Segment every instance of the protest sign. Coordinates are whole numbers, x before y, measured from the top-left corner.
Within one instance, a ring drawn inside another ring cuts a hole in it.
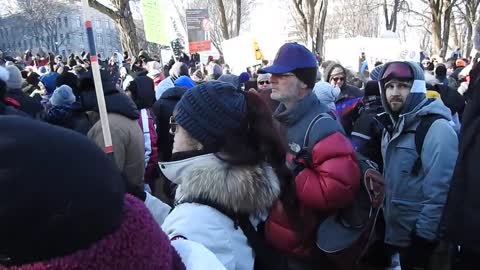
[[[150,42],[164,45],[169,43],[171,39],[168,30],[168,20],[166,20],[170,18],[167,14],[167,9],[164,1],[154,0],[142,0],[141,2],[143,14],[145,37],[146,35],[146,40]]]
[[[341,39],[327,40],[325,46],[325,59],[337,61],[347,68],[358,73],[360,67],[359,58],[362,52],[365,53],[365,56],[368,63],[369,70],[373,70],[375,62],[379,61],[383,63],[394,61],[409,61],[420,62],[420,50],[408,44],[402,43],[399,39],[393,38],[375,38],[358,37],[354,38],[345,38]]]
[[[230,67],[232,72],[237,75],[246,70],[246,68],[257,65],[261,63],[261,59],[257,59],[257,55],[260,50],[256,50],[255,45],[256,42],[252,35],[246,34],[222,42],[222,48],[225,61]]]
[[[208,13],[208,9],[186,9],[186,16],[187,30],[189,45],[189,53],[192,54],[198,52],[204,51],[208,51],[211,49],[210,32],[210,27],[211,27]]]

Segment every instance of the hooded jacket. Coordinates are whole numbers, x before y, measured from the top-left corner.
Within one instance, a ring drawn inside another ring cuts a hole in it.
[[[134,186],[143,190],[143,180],[145,168],[144,153],[144,142],[143,133],[138,124],[139,113],[134,102],[126,95],[117,91],[116,89],[108,88],[104,86],[105,99],[112,139],[113,148],[115,160],[118,167],[125,175],[127,180]],[[87,136],[94,141],[102,149],[105,147],[101,124],[98,117],[98,108],[95,91],[91,90],[81,93],[80,99],[86,111],[92,111],[97,113],[90,114],[90,117],[94,123]]]
[[[394,127],[384,132],[382,140],[382,153],[384,164],[385,193],[384,214],[386,225],[385,242],[398,247],[408,247],[411,243],[411,238],[413,233],[425,239],[433,241],[437,239],[440,220],[445,203],[458,153],[458,140],[455,132],[449,123],[451,119],[451,111],[438,99],[426,99],[425,81],[421,69],[417,64],[408,62],[414,74],[414,81],[410,93],[405,102],[403,110],[398,116],[394,115],[387,102],[383,82],[380,83],[383,105]],[[420,157],[417,153],[415,142],[415,130],[420,123],[421,117],[432,114],[441,115],[444,119],[437,119],[431,126],[425,138]],[[422,167],[417,175],[412,173],[417,158],[421,158]]]
[[[157,100],[161,97],[164,92],[168,89],[175,86],[174,81],[178,78],[183,75],[188,76],[188,68],[186,64],[180,62],[176,62],[169,71],[169,76],[159,83],[155,88],[155,96]]]
[[[186,88],[182,87],[172,87],[164,92],[161,97],[161,98],[157,100],[153,106],[152,110],[155,117],[156,125],[157,136],[158,136],[157,144],[159,151],[158,161],[168,161],[170,160],[173,144],[173,136],[169,132],[170,128],[169,123],[170,116],[172,116],[174,109],[176,105],[183,95],[187,90]]]
[[[339,115],[341,119],[342,125],[347,135],[350,136],[355,121],[358,117],[358,107],[362,100],[363,92],[358,88],[354,86],[350,85],[345,81],[340,90],[341,90],[335,102],[337,111],[337,115]],[[344,67],[339,64],[334,63],[326,68],[324,72],[324,78],[325,82],[330,83],[331,73],[336,68],[341,68],[344,72],[345,79],[347,79],[348,71]]]
[[[362,107],[361,105],[359,112],[359,116],[354,124],[351,135],[351,141],[356,151],[373,161],[378,165],[381,172],[383,167],[383,161],[381,153],[381,144],[384,126],[377,118],[377,115],[384,113],[384,110],[380,96],[367,96],[363,98]]]
[[[312,92],[291,109],[287,111],[285,105],[281,104],[274,115],[286,131],[286,137],[289,148],[287,156],[287,166],[294,172],[296,168],[295,159],[304,164],[305,168],[298,173],[295,178],[296,190],[299,206],[298,213],[300,221],[293,221],[288,218],[282,204],[279,201],[271,212],[265,226],[266,238],[273,246],[291,256],[303,258],[312,258],[315,247],[316,229],[322,218],[336,210],[343,208],[352,203],[360,184],[360,174],[352,145],[345,136],[342,128],[336,120],[330,117],[321,118],[311,129],[309,149],[310,155],[301,154],[306,131],[313,119],[318,115],[329,111],[328,107],[320,102]],[[293,224],[300,223],[303,231],[298,231]],[[310,160],[309,164],[304,160]]]
[[[342,90],[338,99],[347,98],[356,98],[363,97],[363,95],[362,91],[358,88],[354,86],[350,85],[345,82],[340,89]],[[336,68],[340,68],[344,71],[345,79],[347,78],[348,72],[343,66],[339,64],[334,63],[331,65],[326,67],[324,72],[324,76],[323,78],[325,82],[330,83],[330,79],[332,71]]]
[[[139,76],[134,79],[133,84],[130,84],[129,88],[132,92],[132,96],[140,112],[138,122],[143,132],[145,153],[144,157],[145,161],[145,168],[144,181],[151,184],[159,175],[157,162],[158,162],[157,134],[155,128],[155,123],[151,109],[155,101],[154,83],[152,79],[146,76]]]
[[[254,255],[241,228],[235,225],[234,221],[216,208],[198,202],[198,200],[208,202],[232,213],[243,214],[258,218],[269,210],[280,195],[280,183],[272,168],[267,165],[249,166],[233,166],[222,161],[213,154],[207,154],[179,161],[161,163],[161,170],[167,178],[179,185],[176,194],[177,205],[167,217],[162,227],[170,238],[182,237],[200,243],[213,252],[228,270],[252,270],[254,266]]]

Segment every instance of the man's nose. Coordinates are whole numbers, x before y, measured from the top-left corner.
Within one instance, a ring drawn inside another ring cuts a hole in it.
[[[396,96],[400,95],[400,88],[398,86],[394,86],[393,88],[393,92],[392,90],[394,96]]]

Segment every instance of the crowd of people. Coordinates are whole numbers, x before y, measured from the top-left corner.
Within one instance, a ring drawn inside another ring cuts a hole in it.
[[[21,57],[0,56],[0,269],[226,269],[231,270],[286,269],[403,269],[476,269],[476,259],[480,252],[479,187],[474,166],[480,157],[480,67],[476,57],[463,60],[459,51],[446,61],[425,58],[420,62],[397,61],[375,64],[375,68],[357,73],[333,61],[321,61],[304,46],[287,42],[279,50],[275,59],[233,75],[223,60],[210,57],[204,65],[200,64],[198,55],[184,55],[163,65],[143,49],[136,58],[115,52],[108,61],[101,61],[100,71],[113,147],[113,159],[102,151],[105,145],[90,57],[85,51],[77,56],[33,56],[29,50]]]

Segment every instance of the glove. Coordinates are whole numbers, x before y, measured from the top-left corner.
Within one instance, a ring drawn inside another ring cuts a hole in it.
[[[308,166],[304,165],[309,161],[309,156],[306,150],[305,149],[301,149],[296,155],[293,161],[294,167],[293,165],[292,172],[293,173],[295,177],[296,176],[304,169]]]
[[[301,162],[296,159],[293,160],[294,166],[292,170],[292,174],[293,172],[294,176],[297,176],[305,167],[305,165]]]
[[[401,261],[402,265],[402,269],[413,270],[423,270],[428,268],[429,262],[434,250],[437,245],[436,241],[429,240],[419,236],[413,232],[412,236],[412,240],[411,245],[407,248],[406,253],[406,258]]]

